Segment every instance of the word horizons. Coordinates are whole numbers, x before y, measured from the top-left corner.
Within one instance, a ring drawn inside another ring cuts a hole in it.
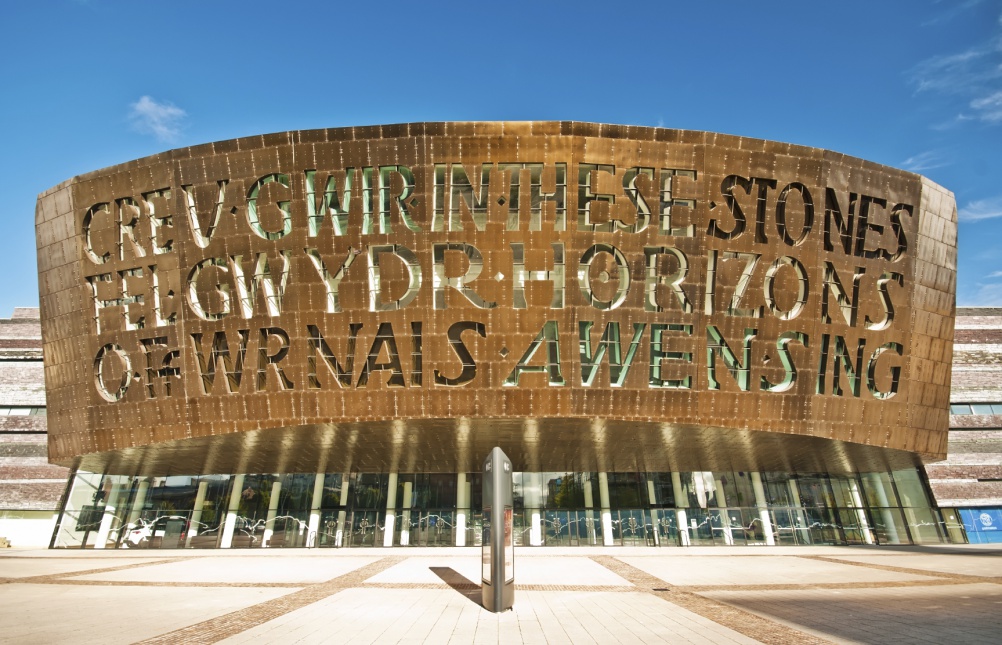
[[[78,219],[86,264],[84,280],[93,305],[93,330],[104,342],[94,358],[94,387],[105,401],[122,401],[138,381],[146,398],[170,396],[182,374],[199,375],[204,396],[267,388],[270,377],[279,389],[367,386],[377,373],[386,387],[464,386],[477,378],[477,365],[463,332],[482,337],[505,332],[466,316],[442,329],[461,368],[457,377],[436,368],[423,379],[422,321],[409,322],[411,374],[405,375],[391,322],[356,322],[351,316],[407,310],[427,301],[423,311],[457,308],[526,310],[541,308],[531,291],[549,288],[549,309],[580,305],[610,313],[639,298],[629,320],[607,322],[597,344],[591,339],[594,321],[579,321],[575,330],[548,320],[521,353],[515,351],[500,385],[519,388],[526,373],[545,373],[548,386],[593,386],[600,362],[607,360],[610,387],[627,387],[634,361],[642,362],[650,389],[692,389],[693,352],[706,351],[706,388],[720,389],[716,361],[722,361],[740,391],[787,392],[798,379],[792,343],[810,351],[817,393],[886,399],[898,392],[904,345],[894,334],[894,302],[905,294],[904,270],[894,270],[908,254],[915,207],[892,198],[810,185],[806,180],[726,175],[710,200],[698,169],[563,163],[439,163],[413,169],[402,165],[361,166],[328,171],[272,172],[249,181],[221,179],[198,185],[163,186],[98,202],[81,211]],[[292,337],[281,323],[290,292],[300,287],[293,275],[323,289],[323,314]],[[769,344],[781,365],[757,380],[752,377],[752,342]],[[811,335],[797,328],[811,298],[812,286],[820,284],[819,321],[833,329]],[[182,307],[203,324],[183,341],[170,341]],[[336,358],[322,329],[340,316],[346,322],[335,336],[345,342],[344,354]],[[743,338],[725,339],[718,318],[747,318]],[[754,319],[772,317],[789,326],[774,338],[762,338]],[[225,240],[234,234],[257,240],[251,253],[227,253]],[[257,343],[257,379],[241,379],[248,347]],[[291,380],[282,365],[291,355],[306,359],[304,377]],[[580,349],[571,360],[560,361],[561,339],[572,335]],[[375,336],[354,375],[356,346],[367,330]],[[503,254],[483,252],[500,236],[507,238]],[[860,314],[868,290],[877,308]],[[581,377],[568,380],[566,370],[576,361]],[[252,333],[245,321],[271,319]],[[214,385],[217,370],[227,375],[226,386]],[[668,337],[689,346],[668,351]],[[707,319],[698,334],[693,323],[697,314]],[[145,363],[145,379],[132,367]],[[661,374],[668,363],[677,377]],[[186,267],[177,266],[182,245]],[[586,244],[575,233],[589,233]]]

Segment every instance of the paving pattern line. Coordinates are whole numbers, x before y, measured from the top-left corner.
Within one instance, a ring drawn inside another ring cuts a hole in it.
[[[40,584],[78,586],[129,587],[174,587],[197,588],[285,588],[300,589],[317,583],[305,582],[233,582],[211,581],[155,581],[133,580],[84,580],[69,578],[54,578],[50,580],[30,580],[30,584]],[[10,582],[25,582],[25,579],[10,579]]]
[[[520,584],[516,583],[515,592],[541,591],[600,592],[636,592],[636,588],[631,585],[598,585]],[[366,582],[357,587],[365,589],[436,590],[453,589],[457,591],[479,591],[483,588],[480,584],[464,583],[455,584],[429,583],[384,582]]]
[[[934,578],[925,580],[895,581],[849,582],[833,583],[786,583],[764,584],[725,584],[703,585],[678,585],[671,587],[676,590],[697,593],[724,591],[785,591],[808,590],[849,590],[944,586],[970,584],[970,581],[961,579],[946,579]]]
[[[994,576],[979,576],[971,574],[955,573],[895,566],[851,560],[830,556],[806,555],[799,555],[794,557],[818,561],[868,568],[878,570],[907,574],[927,576],[935,578],[954,580],[971,583],[983,583],[1002,584],[1002,577]]]
[[[124,565],[41,575],[33,576],[0,578],[0,583],[7,584],[17,583],[32,584],[66,584],[69,579],[79,576],[107,573],[159,565],[176,563],[194,559],[191,557],[169,557],[148,562],[134,563]],[[91,581],[79,581],[84,584],[91,584]]]
[[[283,596],[247,607],[139,642],[143,645],[172,645],[183,642],[187,645],[212,644],[324,599],[341,591],[359,586],[367,579],[406,560],[406,556],[391,556],[383,558],[354,570],[321,583],[316,583]]]
[[[635,585],[637,589],[651,594],[743,635],[769,645],[831,645],[830,641],[730,605],[669,584],[657,577],[624,562],[613,556],[591,556],[590,559]]]

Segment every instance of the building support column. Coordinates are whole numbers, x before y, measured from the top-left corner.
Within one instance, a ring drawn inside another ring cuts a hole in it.
[[[873,488],[876,494],[880,513],[886,527],[886,531],[890,542],[894,544],[900,543],[900,540],[893,514],[891,511],[888,498],[882,482],[878,473],[872,473],[871,480],[873,484]]]
[[[245,476],[245,474],[233,475],[231,491],[223,531],[219,548],[231,548],[239,506]]]
[[[714,477],[714,493],[721,523],[724,540],[726,545],[733,545],[734,543],[732,528],[730,524],[730,518],[727,512],[727,502],[723,484],[719,477]]]
[[[409,534],[412,499],[412,491],[413,483],[409,481],[403,483],[403,491],[402,510],[400,520],[400,546],[409,546]]]
[[[349,473],[342,473],[341,486],[339,501],[339,508],[336,533],[335,538],[335,546],[339,547],[343,546],[346,520],[346,509],[348,501],[349,485]]]
[[[866,512],[859,489],[858,483],[855,477],[849,480],[850,493],[854,506],[856,506],[856,511],[861,533],[866,544],[874,544],[873,533],[868,523]]]
[[[275,475],[280,478],[273,483],[266,520],[265,529],[263,537],[262,546],[269,547],[274,531],[274,524],[280,499],[282,485],[280,475]]]
[[[144,505],[149,485],[148,479],[144,479],[139,482],[138,488],[129,517],[129,524],[133,524],[138,521]]]
[[[393,546],[395,528],[396,510],[396,501],[398,474],[394,472],[388,475],[387,499],[385,520],[384,524],[383,547],[389,547]]]
[[[307,547],[319,546],[319,535],[322,503],[326,473],[316,473],[311,499],[311,503],[310,514],[308,522],[307,543]]]
[[[594,545],[597,543],[597,537],[593,511],[594,506],[592,482],[590,477],[586,477],[583,482],[584,504],[586,511],[586,525],[589,544]]]
[[[760,473],[756,471],[750,473],[754,492],[756,505],[758,510],[766,545],[775,545],[775,537],[773,531],[764,489]]]
[[[542,474],[523,472],[522,477],[522,490],[525,509],[529,514],[530,521],[529,540],[529,546],[541,546],[543,542],[540,506],[541,506],[541,490]],[[497,511],[495,509],[495,517],[499,517]]]
[[[788,485],[795,521],[793,529],[795,538],[798,543],[802,542],[809,544],[811,541],[806,515],[803,510],[802,503],[796,479],[792,478],[788,480]],[[807,534],[805,538],[804,532]]]
[[[657,502],[654,481],[649,478],[647,480],[647,485],[651,519],[651,524],[653,535],[653,541],[655,546],[660,546],[660,538],[658,528],[659,520],[658,515],[658,511],[656,507]]]
[[[467,478],[466,473],[458,473],[456,492],[457,501],[455,546],[466,546],[467,516],[469,508],[469,498],[467,494]]]
[[[193,539],[200,532],[201,521],[207,489],[208,482],[204,481],[200,481],[198,486],[192,514],[187,533],[185,544],[186,549],[190,547]]]
[[[612,546],[614,543],[614,539],[611,515],[610,500],[608,484],[608,476],[606,472],[598,473],[603,540],[604,546]]]
[[[121,484],[112,484],[111,491],[105,504],[104,512],[102,518],[95,540],[94,549],[105,549],[107,544],[109,534],[114,521],[116,508],[120,505],[121,499],[123,493]]]
[[[690,537],[688,520],[686,514],[686,509],[688,505],[688,497],[685,493],[681,480],[679,472],[673,471],[671,475],[673,491],[675,502],[677,520],[680,539],[682,546],[690,546]]]

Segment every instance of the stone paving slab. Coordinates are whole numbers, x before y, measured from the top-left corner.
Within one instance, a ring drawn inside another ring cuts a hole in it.
[[[721,556],[700,556],[681,559],[658,557],[622,557],[618,559],[674,585],[812,584],[822,580],[829,583],[883,582],[924,580],[928,576],[871,569],[819,560],[782,556]]]
[[[588,558],[583,557],[521,558],[516,557],[515,574],[520,585],[630,586],[629,582]],[[408,558],[403,562],[367,580],[371,583],[413,583],[442,584],[442,577],[435,571],[449,567],[472,584],[479,585],[481,574],[481,560],[478,554],[474,556]]]
[[[42,559],[12,558],[0,557],[0,578],[22,578],[43,575],[68,574],[74,572],[101,569],[108,567],[127,566],[159,562],[161,558],[82,558],[70,559],[66,558]]]
[[[771,645],[822,645],[833,642],[997,643],[1002,632],[1002,577],[993,577],[1002,551],[953,546],[900,548],[844,547],[669,549],[615,548],[517,548],[515,609],[495,615],[480,607],[479,548],[308,550],[159,551],[155,557],[138,557],[134,551],[34,551],[0,555],[0,566],[24,575],[0,577],[0,643],[139,642],[153,644],[237,642],[524,643],[767,643]]]
[[[401,590],[351,589],[225,640],[229,644],[272,642],[295,643],[348,642],[355,644],[378,643],[686,643],[750,644],[758,642],[679,607],[644,593],[571,592],[522,592],[512,612],[494,614],[453,590],[424,590],[420,593]]]
[[[242,607],[270,601],[292,590],[285,588],[229,588],[224,590],[199,588],[127,587],[94,587],[27,584],[0,585],[0,643],[41,644],[62,643],[108,645],[131,643],[167,632],[182,626],[216,618]]]
[[[957,573],[974,576],[1002,577],[1002,555],[990,552],[985,554],[969,555],[954,554],[946,555],[912,554],[908,553],[890,554],[855,555],[851,554],[827,556],[833,558],[865,564],[873,564],[896,567],[901,567],[939,573]]]
[[[849,590],[807,589],[792,591],[713,591],[702,594],[758,615],[839,643],[916,643],[938,645],[953,643],[968,645],[996,645],[1002,641],[1002,586],[982,583],[963,585]]]
[[[248,557],[244,567],[231,559],[211,559],[203,558],[104,573],[75,576],[74,581],[141,581],[155,583],[215,582],[228,583],[260,583],[264,585],[275,583],[318,583],[350,572],[376,561],[375,557],[342,557],[319,559],[258,558]]]

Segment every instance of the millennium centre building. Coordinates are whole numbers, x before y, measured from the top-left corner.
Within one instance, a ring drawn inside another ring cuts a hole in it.
[[[920,465],[946,457],[954,331],[957,219],[953,194],[921,176],[820,149],[704,132],[567,122],[414,123],[410,124],[284,132],[178,149],[75,177],[40,195],[36,213],[49,461],[71,469],[52,546],[193,548],[478,545],[481,539],[481,462],[499,445],[514,464],[516,542],[523,545],[909,544],[951,539]]]

